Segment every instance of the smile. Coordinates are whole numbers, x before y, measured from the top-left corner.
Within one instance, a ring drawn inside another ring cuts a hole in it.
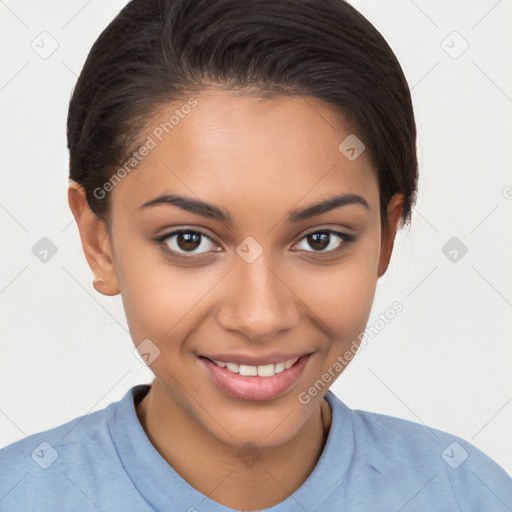
[[[280,362],[257,365],[249,365],[228,361],[223,361],[202,356],[198,358],[211,381],[221,391],[234,398],[245,400],[254,400],[259,401],[276,399],[296,386],[312,354],[307,354],[302,356],[290,358]]]
[[[227,362],[212,360],[216,365],[225,368],[230,372],[237,373],[244,376],[248,376],[271,377],[276,374],[280,373],[294,365],[299,358],[295,357],[286,361],[274,364],[270,364],[255,366],[240,364],[232,362]]]

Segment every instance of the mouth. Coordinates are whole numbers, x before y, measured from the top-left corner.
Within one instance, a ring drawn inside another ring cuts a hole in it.
[[[270,400],[278,397],[291,389],[293,385],[297,383],[306,365],[310,358],[311,354],[295,356],[281,361],[259,365],[250,365],[228,360],[224,361],[203,356],[198,357],[210,377],[220,390],[235,398],[246,400]]]
[[[244,376],[248,376],[271,377],[288,369],[294,365],[301,356],[292,357],[292,358],[275,363],[264,364],[260,365],[240,364],[236,362],[222,361],[209,358],[205,356],[204,357],[220,367],[225,368],[233,373],[237,373]]]

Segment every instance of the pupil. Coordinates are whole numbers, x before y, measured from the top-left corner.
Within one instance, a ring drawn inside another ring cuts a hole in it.
[[[319,250],[325,249],[328,245],[329,233],[313,233],[315,234],[308,235],[308,242],[312,248]]]
[[[195,249],[200,245],[199,236],[197,233],[178,233],[177,243],[181,250],[191,250]]]

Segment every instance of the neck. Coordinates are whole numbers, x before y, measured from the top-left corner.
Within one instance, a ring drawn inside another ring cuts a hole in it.
[[[258,459],[251,460],[251,451],[247,451],[248,459],[241,458],[240,447],[227,444],[212,435],[175,401],[165,388],[155,379],[148,394],[136,406],[137,415],[146,434],[159,453],[188,484],[211,499],[225,506],[242,510],[257,510],[270,507],[284,500],[302,485],[314,469],[323,450],[331,422],[331,411],[325,399],[304,424],[297,434],[283,445],[270,448],[252,448]],[[263,487],[266,493],[260,492]]]

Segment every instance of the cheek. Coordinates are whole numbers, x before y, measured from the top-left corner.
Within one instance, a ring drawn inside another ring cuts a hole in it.
[[[301,279],[296,279],[298,294],[310,308],[333,332],[337,336],[344,337],[347,333],[359,328],[364,329],[372,306],[376,288],[379,257],[379,248],[378,237],[366,236],[364,240],[358,241],[339,264],[325,267],[312,265],[305,266],[301,273]]]
[[[171,339],[180,339],[180,336],[186,336],[186,330],[195,313],[201,310],[201,303],[222,277],[223,273],[218,267],[180,267],[167,262],[165,257],[158,248],[147,248],[138,252],[134,251],[122,260],[122,278],[121,293],[124,307],[131,334],[136,344],[144,339],[149,338],[162,347]]]
[[[303,287],[297,294],[300,298],[305,298],[304,302],[312,313],[330,330],[327,334],[334,336],[338,339],[352,335],[355,331],[362,330],[366,324],[374,298],[376,283],[374,268],[359,262],[352,262],[340,266],[336,269],[332,267],[324,273],[314,270],[309,278],[306,273],[301,280]]]

